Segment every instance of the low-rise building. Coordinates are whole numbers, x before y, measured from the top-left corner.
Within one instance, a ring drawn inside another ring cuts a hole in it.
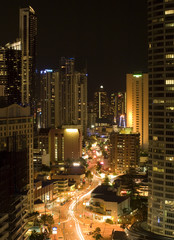
[[[128,210],[130,209],[130,198],[127,196],[118,196],[117,194],[117,190],[107,185],[99,185],[91,194],[90,208],[93,212],[93,217],[101,221],[105,221],[106,219],[110,219],[114,222],[117,222],[119,216],[122,216],[125,209]]]

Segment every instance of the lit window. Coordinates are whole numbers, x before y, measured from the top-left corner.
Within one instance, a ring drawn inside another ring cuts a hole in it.
[[[165,13],[165,15],[174,14],[174,10],[166,10]]]
[[[166,27],[174,27],[174,23],[168,23],[167,22]]]
[[[166,54],[166,58],[174,58],[174,54]]]
[[[166,80],[166,85],[173,85],[174,84],[174,80]]]

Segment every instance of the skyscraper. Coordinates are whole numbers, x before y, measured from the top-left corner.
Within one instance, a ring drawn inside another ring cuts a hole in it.
[[[58,101],[58,93],[59,93],[58,89],[59,73],[57,72],[55,72],[51,69],[45,69],[40,72],[40,76],[41,82],[40,80],[41,86],[40,91],[41,111],[42,115],[41,116],[41,127],[43,128],[47,128],[54,127],[52,128],[58,127],[57,121],[59,114],[59,108],[57,107]]]
[[[119,92],[115,93],[112,93],[111,96],[111,111],[113,114],[114,118],[114,122],[120,127],[125,127],[126,113],[126,93],[124,92]]]
[[[16,103],[20,104],[21,102],[21,45],[20,41],[18,41],[11,44],[9,43],[4,46],[6,47],[1,47],[0,50],[0,87],[1,91],[0,96],[2,105],[3,104],[11,104]]]
[[[55,96],[58,96],[58,105],[56,106],[59,110],[58,120],[57,122],[58,126],[75,124],[76,125],[81,125],[83,130],[84,135],[86,133],[87,125],[87,76],[86,72],[82,71],[79,72],[75,71],[74,64],[75,66],[75,60],[74,58],[70,58],[62,57],[60,63],[59,75],[58,88],[59,91],[55,93]]]
[[[127,117],[127,127],[133,127],[133,131],[135,132],[139,132],[140,134],[140,145],[143,149],[147,150],[148,148],[148,74],[127,74],[126,89],[126,102],[127,111],[126,109]]]
[[[100,86],[99,90],[94,93],[94,111],[97,115],[97,118],[107,118],[110,113],[109,110],[109,102],[108,98],[107,93],[104,89],[103,86]]]
[[[148,211],[148,226],[150,231],[159,234],[174,238],[174,0],[148,0],[148,56],[149,78],[149,188]]]
[[[19,36],[21,40],[22,54],[22,72],[21,76],[22,80],[21,88],[22,94],[22,103],[26,105],[30,105],[33,106],[34,102],[35,95],[36,79],[36,51],[37,29],[37,18],[34,10],[30,5],[29,7],[23,8],[20,9],[19,20]]]

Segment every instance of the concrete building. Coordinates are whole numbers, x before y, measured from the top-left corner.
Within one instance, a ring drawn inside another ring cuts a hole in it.
[[[7,138],[7,137],[16,139],[22,137],[23,137],[24,144],[26,141],[27,154],[26,159],[27,157],[28,179],[27,187],[28,191],[28,209],[31,213],[33,210],[33,204],[34,206],[33,197],[33,176],[34,172],[33,167],[33,119],[30,115],[30,108],[28,107],[22,107],[16,104],[14,104],[7,107],[1,108],[0,111],[0,137],[3,141],[3,138]],[[21,149],[23,145],[22,146],[22,142],[17,146]]]
[[[149,180],[149,191],[148,214],[148,226],[150,231],[164,236],[174,238],[174,91],[174,44],[173,40],[174,36],[174,26],[173,22],[174,18],[174,0],[161,0],[157,1],[151,0],[147,0],[148,12],[148,45],[149,47],[148,52],[149,84],[149,161],[149,168],[148,172]]]
[[[128,173],[132,171],[136,171],[138,169],[138,165],[140,156],[140,134],[138,133],[134,133],[131,128],[121,128],[117,129],[117,132],[112,132],[110,136],[110,161],[111,167],[116,174]]]
[[[29,6],[25,8],[21,8],[19,14],[19,38],[21,39],[22,59],[22,71],[21,75],[22,81],[21,87],[22,95],[22,104],[27,105],[29,104],[33,105],[34,103],[36,84],[36,55],[37,27],[37,18],[34,9],[30,6]]]
[[[126,103],[127,111],[126,109],[127,117],[127,127],[131,127],[133,128],[133,132],[139,132],[140,134],[140,146],[145,150],[149,149],[148,148],[148,74],[136,73],[138,74],[127,74],[126,79]]]

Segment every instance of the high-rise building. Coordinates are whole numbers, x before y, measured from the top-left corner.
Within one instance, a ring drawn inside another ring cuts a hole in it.
[[[148,0],[148,57],[149,79],[149,169],[148,173],[149,179],[148,214],[148,226],[150,231],[168,237],[174,238],[174,0]]]
[[[18,147],[19,151],[26,150],[22,148],[22,136],[24,140],[25,138],[26,145],[25,149],[26,147],[27,156],[23,155],[24,159],[20,159],[22,157],[19,152],[19,160],[20,162],[25,161],[27,161],[27,172],[26,179],[28,175],[27,191],[28,190],[27,194],[28,196],[28,210],[32,213],[34,204],[33,199],[33,176],[34,172],[33,167],[33,119],[31,115],[30,117],[30,110],[29,106],[27,107],[22,107],[16,104],[14,104],[7,107],[1,108],[0,111],[0,132],[1,142],[3,145],[3,139],[12,139],[10,144],[14,143],[14,147]],[[16,168],[22,168],[22,164],[21,167],[19,162],[15,162]],[[14,159],[12,160],[14,161],[18,161],[18,157],[15,158],[15,153],[13,155]],[[19,177],[22,176],[22,172],[19,172]],[[15,142],[18,137],[20,141]],[[12,150],[7,150],[7,152],[13,152]],[[23,171],[19,169],[14,170],[17,171]],[[16,178],[20,183],[20,179]],[[4,147],[6,145],[5,141],[4,143]],[[18,151],[18,150],[14,150],[14,152]],[[18,188],[17,184],[15,187]],[[24,180],[22,179],[21,179],[22,182]],[[13,162],[11,163],[13,166]],[[18,189],[15,190],[18,191]]]
[[[58,102],[59,88],[58,90],[59,78],[59,72],[55,72],[51,69],[45,69],[40,72],[40,80],[41,78],[40,85],[41,83],[40,92],[41,112],[41,128],[47,128],[54,127],[52,128],[58,127],[58,119],[59,113]]]
[[[140,134],[138,133],[134,133],[132,132],[132,128],[117,128],[117,130],[112,132],[110,136],[110,162],[112,170],[118,174],[122,174],[126,173],[135,172],[138,168],[139,161],[140,155]]]
[[[2,104],[11,104],[16,103],[20,104],[21,102],[21,46],[20,41],[18,41],[11,44],[9,43],[4,46],[6,47],[1,47],[0,50],[0,90],[1,88],[0,99]]]
[[[135,132],[139,132],[140,134],[140,144],[143,149],[146,150],[148,149],[148,74],[142,74],[138,73],[136,74],[127,74],[126,89],[126,103],[127,111],[126,109],[127,117],[127,127],[133,127],[133,131]]]
[[[108,98],[107,93],[104,89],[103,86],[100,86],[99,90],[94,93],[94,111],[97,115],[97,118],[107,118],[109,114],[110,116],[109,107],[109,102]]]
[[[59,77],[58,84],[58,92],[55,92],[55,97],[58,97],[58,103],[56,100],[56,106],[59,110],[58,119],[55,121],[58,126],[75,124],[76,125],[81,125],[83,130],[83,134],[86,134],[87,124],[87,74],[84,72],[79,72],[75,71],[74,67],[75,63],[75,59],[73,58],[68,58],[62,57],[60,63]]]
[[[31,104],[29,105],[33,106],[34,104],[35,93],[36,85],[36,52],[37,30],[37,18],[34,9],[30,6],[28,6],[28,7],[20,9],[19,18],[19,36],[21,40],[22,58],[22,71],[21,76],[22,82],[21,86],[22,96],[22,104],[27,105]]]
[[[113,119],[116,124],[120,127],[125,127],[126,125],[126,93],[124,92],[119,92],[117,93],[112,93],[111,96],[111,111],[113,115],[114,119]]]

